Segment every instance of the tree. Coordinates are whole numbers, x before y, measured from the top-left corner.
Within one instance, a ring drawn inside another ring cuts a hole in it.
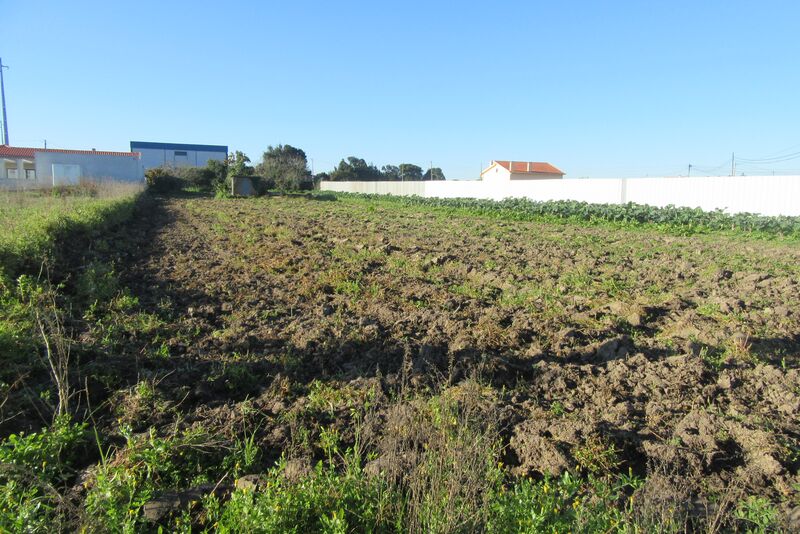
[[[381,171],[371,164],[367,164],[363,159],[351,156],[347,158],[347,161],[341,160],[338,166],[331,173],[330,177],[331,181],[379,181],[382,177]]]
[[[274,147],[270,146],[263,154],[262,161],[256,168],[257,173],[263,178],[265,182],[283,190],[309,189],[314,185],[308,166],[306,154],[303,150],[289,145],[278,145]]]
[[[341,160],[337,167],[330,173],[330,181],[358,181],[358,174],[353,166],[348,162]]]
[[[207,163],[206,168],[213,174],[215,179],[222,180],[227,176],[227,160],[218,160],[210,159]]]
[[[250,158],[240,151],[236,151],[228,155],[227,164],[228,176],[251,176],[255,173],[253,167],[249,166]]]
[[[399,166],[400,177],[402,181],[418,181],[422,180],[422,168],[416,165],[412,164],[405,163],[401,163]]]
[[[433,168],[426,171],[421,180],[427,181],[434,180],[434,181],[439,180],[445,180],[445,176],[441,168]]]
[[[400,170],[398,166],[392,165],[385,165],[381,167],[382,179],[386,181],[400,181]]]

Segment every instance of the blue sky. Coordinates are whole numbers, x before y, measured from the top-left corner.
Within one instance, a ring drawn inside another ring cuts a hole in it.
[[[731,152],[751,161],[800,151],[800,40],[797,36],[800,4],[794,1],[674,1],[384,2],[180,2],[66,2],[1,0],[0,58],[12,68],[5,73],[10,139],[14,145],[83,148],[128,150],[130,140],[220,144],[246,152],[255,163],[268,145],[287,143],[305,149],[317,172],[333,168],[342,157],[354,155],[379,165],[404,162],[442,167],[448,178],[475,178],[491,159],[549,161],[573,177],[685,175],[688,164],[716,173],[729,173]],[[800,172],[800,158],[778,163],[739,162],[739,172]]]

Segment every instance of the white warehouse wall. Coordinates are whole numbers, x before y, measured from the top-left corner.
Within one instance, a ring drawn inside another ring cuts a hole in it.
[[[498,200],[511,197],[526,198],[536,201],[573,200],[594,203],[622,203],[631,202],[661,207],[671,205],[709,210],[722,209],[729,213],[749,212],[767,215],[785,215],[800,216],[800,176],[741,176],[729,177],[590,179],[570,179],[497,182],[470,181],[392,182],[321,182],[320,189],[324,191],[405,195],[445,198],[478,198]]]
[[[131,152],[140,152],[143,166],[146,169],[163,166],[205,166],[209,160],[225,161],[228,154],[228,147],[221,145],[210,145],[175,143],[148,142],[142,141],[130,141]]]
[[[142,157],[142,162],[145,169],[167,165],[174,166],[205,166],[209,160],[215,160],[222,161],[226,159],[227,153],[204,151],[183,150],[188,153],[185,158],[181,156],[175,157],[175,149],[156,149],[140,148],[135,150],[140,152]]]

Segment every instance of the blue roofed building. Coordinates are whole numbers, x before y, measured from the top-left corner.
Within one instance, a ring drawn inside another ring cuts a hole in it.
[[[141,161],[144,169],[163,166],[205,166],[209,160],[216,160],[223,161],[227,158],[228,146],[213,145],[169,143],[130,141],[131,151],[141,153]]]

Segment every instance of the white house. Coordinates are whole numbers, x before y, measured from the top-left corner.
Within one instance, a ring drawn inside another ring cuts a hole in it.
[[[228,157],[228,146],[150,142],[130,141],[131,152],[140,152],[144,169],[163,166],[205,166],[209,160],[215,160],[224,161]]]
[[[143,181],[143,170],[139,154],[134,152],[119,152],[87,150],[49,149],[0,145],[0,187],[14,189],[78,183],[81,178],[96,180],[110,179],[121,181]]]
[[[507,182],[513,180],[530,180],[553,179],[562,179],[565,173],[548,163],[540,162],[504,161],[499,160],[495,160],[485,169],[481,173],[481,180],[488,182]]]

